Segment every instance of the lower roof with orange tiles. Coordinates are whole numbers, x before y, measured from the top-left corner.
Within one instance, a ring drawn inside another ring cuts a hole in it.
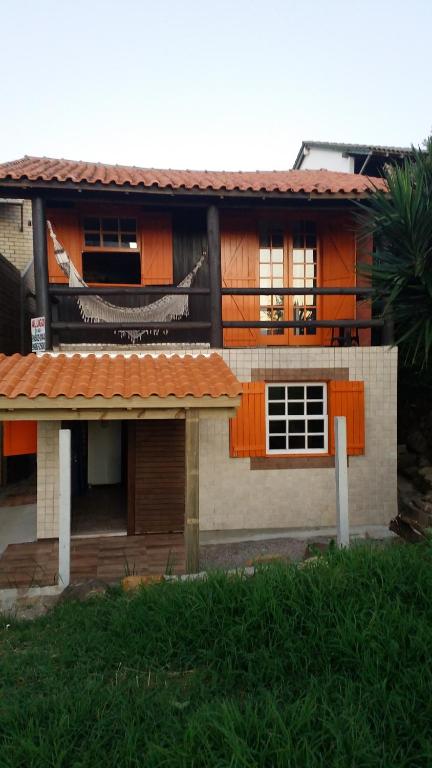
[[[39,355],[33,354],[25,355],[15,354],[11,356],[0,355],[0,397],[12,399],[22,396],[32,399],[42,397],[53,399],[63,397],[72,399],[78,397],[90,398],[98,396],[108,399],[118,395],[126,399],[138,396],[144,398],[155,396],[162,398],[173,396],[180,398],[190,396],[198,398],[205,397],[217,398],[224,396],[235,398],[241,394],[242,386],[219,354],[182,355],[118,354],[47,354]]]

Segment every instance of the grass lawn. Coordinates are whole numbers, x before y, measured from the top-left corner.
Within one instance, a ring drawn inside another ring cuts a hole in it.
[[[318,565],[303,569],[270,565],[252,579],[228,579],[218,574],[205,583],[159,584],[130,597],[118,591],[80,603],[64,602],[47,616],[31,623],[0,621],[0,768],[111,768],[167,766],[171,768],[276,766],[383,768],[432,766],[432,548],[394,545],[379,549],[361,545],[349,552],[331,554]]]

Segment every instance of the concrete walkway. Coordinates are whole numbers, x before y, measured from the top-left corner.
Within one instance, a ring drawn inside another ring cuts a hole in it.
[[[328,538],[336,538],[337,532],[335,527],[324,527],[313,529],[253,529],[231,530],[207,531],[200,531],[200,544],[206,546],[206,545],[239,543],[249,541],[263,541],[283,538],[307,541],[311,539]],[[366,525],[364,526],[350,526],[350,537],[355,538],[386,539],[396,537],[385,525]]]
[[[36,541],[37,531],[36,504],[29,504],[20,506],[10,506],[0,507],[0,553],[1,555],[9,544],[16,544]]]

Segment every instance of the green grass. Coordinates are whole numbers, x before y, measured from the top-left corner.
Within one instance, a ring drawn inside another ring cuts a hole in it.
[[[165,766],[170,768],[282,766],[355,768],[432,766],[432,547],[392,546],[379,549],[363,545],[349,552],[333,552],[317,566],[304,569],[271,565],[251,579],[229,579],[217,574],[206,583],[158,584],[131,597],[116,591],[83,603],[62,603],[49,615],[32,623],[0,621],[0,768],[112,768]]]

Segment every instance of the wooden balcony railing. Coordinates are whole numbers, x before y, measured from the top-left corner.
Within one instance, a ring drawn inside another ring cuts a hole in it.
[[[51,326],[53,332],[89,330],[99,332],[117,330],[161,330],[186,331],[209,330],[211,346],[221,347],[223,343],[223,329],[243,329],[254,328],[261,329],[288,328],[295,329],[306,328],[358,329],[383,328],[382,342],[387,344],[393,342],[390,318],[348,319],[331,318],[316,320],[277,320],[271,321],[249,320],[222,320],[215,328],[215,318],[210,308],[210,318],[203,320],[185,320],[165,322],[125,322],[120,325],[116,323],[95,323],[90,325],[82,321],[52,319]],[[146,286],[120,288],[116,287],[82,287],[72,288],[66,285],[49,285],[49,296],[55,302],[63,297],[74,297],[86,295],[113,296],[155,296],[170,295],[211,296],[211,289],[206,287]],[[220,288],[220,303],[223,296],[260,296],[273,295],[290,296],[297,295],[330,296],[343,296],[350,295],[371,300],[374,289],[367,287],[359,287],[269,288],[234,287],[236,288]]]

